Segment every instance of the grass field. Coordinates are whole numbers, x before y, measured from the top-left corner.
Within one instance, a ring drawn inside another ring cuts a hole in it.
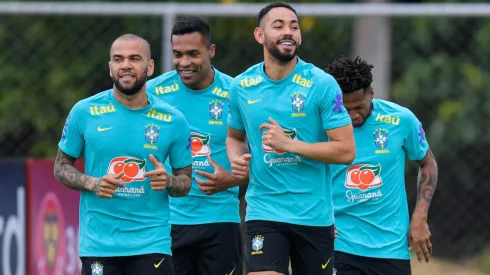
[[[415,275],[484,275],[489,273],[484,273],[480,271],[475,267],[470,265],[465,265],[448,262],[443,261],[435,259],[431,259],[431,261],[429,264],[423,263],[419,263],[416,259],[412,259],[412,274]]]

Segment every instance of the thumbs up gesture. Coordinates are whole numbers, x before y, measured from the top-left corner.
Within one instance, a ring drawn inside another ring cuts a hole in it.
[[[249,154],[244,154],[244,155],[236,157],[231,160],[231,164],[232,172],[233,177],[239,180],[245,180],[249,178],[250,160],[253,156]]]
[[[152,163],[155,167],[155,170],[145,173],[145,177],[149,177],[152,190],[157,191],[161,191],[166,189],[167,187],[167,173],[162,163],[161,163],[151,154],[150,154],[149,158]]]
[[[288,152],[289,145],[292,141],[289,136],[284,133],[284,129],[273,119],[269,117],[269,123],[264,123],[259,127],[259,131],[266,129],[263,133],[262,140],[263,144],[267,145],[277,151]]]

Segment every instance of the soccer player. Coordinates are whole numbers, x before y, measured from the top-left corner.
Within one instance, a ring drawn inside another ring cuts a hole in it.
[[[374,98],[371,69],[374,67],[359,58],[342,57],[326,67],[327,72],[334,76],[342,89],[345,107],[348,111],[353,123],[357,150],[357,157],[351,165],[332,165],[335,224],[339,232],[335,244],[335,267],[338,275],[410,275],[411,271],[409,250],[415,249],[418,260],[422,262],[422,254],[428,263],[432,249],[427,219],[429,206],[436,187],[438,173],[436,161],[429,147],[422,125],[415,115],[408,109],[391,102]],[[405,186],[405,157],[419,163],[418,198],[410,225]]]
[[[170,198],[172,232],[171,230],[174,268],[177,275],[221,274],[241,275],[242,269],[241,236],[238,191],[240,182],[231,175],[231,167],[226,155],[227,117],[229,110],[228,99],[231,77],[221,72],[211,65],[211,60],[215,54],[216,46],[212,44],[209,24],[199,17],[187,16],[179,19],[173,27],[171,38],[174,70],[149,81],[147,85],[148,92],[154,94],[160,99],[175,107],[184,114],[190,125],[193,162],[193,184],[188,196],[181,198]]]
[[[272,3],[258,13],[258,25],[254,32],[255,39],[264,48],[264,61],[250,68],[235,78],[231,85],[230,100],[229,128],[227,142],[227,152],[232,165],[232,173],[235,177],[245,179],[251,177],[246,195],[247,205],[247,240],[245,254],[248,275],[288,274],[288,264],[290,259],[293,274],[303,275],[332,274],[333,257],[333,212],[329,163],[350,164],[355,156],[355,146],[351,122],[342,103],[342,93],[334,78],[315,66],[300,59],[296,54],[302,41],[297,14],[290,5],[282,3]],[[249,155],[245,140],[247,135],[251,150]]]
[[[190,147],[190,128],[185,118],[178,110],[146,93],[146,79],[153,74],[154,66],[148,42],[142,38],[130,33],[116,39],[112,44],[109,63],[110,75],[114,83],[113,88],[77,102],[71,110],[64,126],[54,167],[54,174],[57,180],[72,189],[81,191],[80,212],[79,254],[82,262],[82,275],[98,274],[131,275],[163,275],[174,274],[171,256],[171,243],[169,217],[169,196],[178,197],[187,195],[191,185],[192,161]],[[73,166],[76,159],[84,158],[85,170],[84,175]],[[162,163],[168,157],[172,166],[172,175],[167,174]]]

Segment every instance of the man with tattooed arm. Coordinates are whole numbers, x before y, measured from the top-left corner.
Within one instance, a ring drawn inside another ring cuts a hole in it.
[[[99,274],[132,275],[174,275],[171,254],[171,243],[169,217],[169,196],[175,197],[186,196],[191,188],[192,159],[190,147],[190,127],[181,112],[146,92],[146,79],[153,74],[154,66],[148,42],[142,38],[132,34],[126,34],[115,40],[110,51],[109,70],[114,84],[112,89],[104,91],[76,103],[70,112],[64,126],[54,167],[54,175],[59,182],[72,189],[81,191],[80,206],[79,252],[82,262],[82,275]],[[84,157],[85,175],[77,170],[73,165],[79,157]],[[162,163],[168,156],[172,169],[172,175],[168,174]]]
[[[352,165],[332,165],[331,170],[333,177],[333,193],[335,224],[338,230],[338,234],[335,244],[334,266],[338,275],[411,275],[410,250],[415,250],[419,261],[429,262],[432,251],[431,236],[427,222],[429,205],[436,187],[438,173],[436,161],[429,147],[422,125],[415,115],[408,109],[391,102],[374,98],[371,69],[374,67],[358,57],[354,59],[343,57],[328,65],[326,70],[338,81],[343,93],[343,103],[351,118],[356,142],[357,155]],[[405,160],[406,156],[419,164],[418,197],[415,209],[410,223],[405,188]]]

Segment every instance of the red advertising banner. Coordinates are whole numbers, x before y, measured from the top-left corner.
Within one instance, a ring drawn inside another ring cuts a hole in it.
[[[81,273],[81,264],[78,254],[79,192],[71,190],[54,179],[53,171],[54,161],[29,159],[27,163],[27,183],[26,187],[27,207],[27,263],[28,275],[72,275]],[[77,168],[83,171],[83,162],[79,160],[76,164]]]

